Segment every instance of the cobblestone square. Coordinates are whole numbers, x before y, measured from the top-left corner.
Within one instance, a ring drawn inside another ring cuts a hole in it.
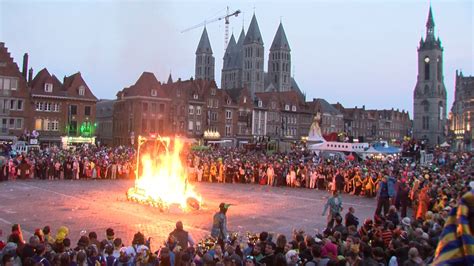
[[[11,229],[11,224],[20,223],[26,236],[30,236],[35,229],[50,225],[54,236],[59,226],[66,225],[70,231],[70,237],[74,246],[82,233],[97,232],[100,240],[105,238],[105,230],[109,227],[114,229],[116,237],[121,237],[125,244],[130,244],[133,234],[139,231],[152,238],[152,248],[158,248],[174,227],[177,220],[183,221],[186,230],[190,232],[196,241],[208,235],[212,222],[212,216],[218,209],[219,202],[233,203],[228,212],[228,230],[236,232],[260,232],[264,230],[275,233],[283,233],[289,236],[293,228],[303,229],[308,233],[323,229],[327,218],[321,214],[329,192],[305,189],[272,187],[256,185],[200,183],[194,184],[198,193],[202,195],[204,202],[202,210],[184,213],[177,207],[171,207],[169,211],[163,212],[156,208],[127,201],[125,193],[133,184],[132,180],[62,181],[13,181],[0,183],[0,229],[4,232],[0,239],[5,240]],[[356,209],[356,214],[362,222],[366,217],[373,216],[376,200],[343,194],[344,215],[350,205]]]

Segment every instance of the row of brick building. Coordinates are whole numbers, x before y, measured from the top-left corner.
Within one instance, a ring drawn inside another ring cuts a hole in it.
[[[298,141],[307,136],[315,114],[320,113],[322,134],[326,135],[345,132],[349,136],[366,140],[387,139],[400,139],[409,134],[410,122],[407,112],[395,110],[368,110],[357,108],[345,108],[340,104],[331,105],[323,99],[315,99],[307,102],[298,90],[275,91],[251,93],[247,87],[242,88],[222,89],[218,87],[214,80],[202,79],[178,80],[173,82],[171,75],[166,83],[158,81],[153,73],[144,72],[134,84],[119,91],[115,100],[102,100],[98,101],[79,72],[61,80],[44,68],[33,77],[33,70],[28,68],[28,54],[24,55],[22,72],[14,61],[4,44],[0,42],[0,108],[1,130],[0,139],[4,141],[14,141],[26,134],[31,136],[34,131],[39,135],[38,139],[41,145],[62,145],[65,138],[77,141],[97,136],[97,141],[102,144],[113,145],[127,145],[135,143],[137,136],[154,134],[165,135],[179,135],[194,139],[225,140],[230,141],[235,145],[249,142],[260,136],[281,141]]]
[[[382,139],[387,140],[401,140],[410,133],[411,123],[408,112],[395,110],[365,110],[365,108],[345,108],[340,104],[331,105],[323,99],[303,100],[296,91],[274,92],[258,92],[253,98],[248,88],[232,89],[219,89],[214,80],[193,79],[172,81],[171,76],[166,83],[159,82],[153,73],[144,72],[133,85],[118,92],[116,101],[105,100],[97,102],[97,137],[102,143],[110,145],[127,145],[135,142],[138,135],[179,135],[193,139],[224,140],[231,141],[234,145],[250,142],[259,137],[266,137],[280,141],[298,141],[307,136],[314,117],[318,112],[321,117],[320,125],[323,135],[345,133],[349,136],[369,141]]]
[[[69,76],[65,76],[61,82],[54,74],[50,74],[45,67],[33,77],[33,69],[28,69],[28,54],[24,54],[22,72],[14,61],[4,43],[0,41],[0,117],[1,121],[0,130],[0,140],[11,142],[25,138],[25,140],[33,136],[44,145],[62,145],[64,141],[82,141],[86,138],[91,139],[95,134],[95,111],[97,99],[91,91],[79,72]]]

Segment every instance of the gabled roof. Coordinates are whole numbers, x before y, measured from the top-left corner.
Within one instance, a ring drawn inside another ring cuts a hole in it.
[[[95,96],[91,91],[85,81],[84,81],[80,72],[78,72],[68,77],[64,77],[64,83],[61,83],[55,75],[51,75],[47,69],[43,68],[42,70],[38,72],[31,82],[30,85],[31,89],[31,93],[35,95],[47,96],[66,97],[70,97],[82,99],[93,100],[98,100]],[[53,88],[52,92],[45,92],[45,83],[51,83]],[[79,95],[79,87],[85,88],[84,95]]]
[[[255,14],[253,16],[248,30],[243,43],[245,45],[255,43],[262,45],[264,44],[263,41],[263,39],[260,32],[257,20]]]
[[[66,94],[62,89],[62,85],[60,81],[54,75],[52,76],[46,68],[43,68],[43,69],[39,71],[30,83],[31,91],[32,94],[57,95],[55,96],[66,96]],[[45,83],[49,83],[53,85],[53,90],[51,93],[47,92],[45,92]]]
[[[201,53],[208,54],[213,54],[209,39],[206,27],[204,27],[203,34],[202,32],[201,38],[196,51],[196,54],[203,54]]]
[[[3,65],[0,68],[0,75],[3,76],[18,77],[17,91],[12,91],[12,96],[17,97],[27,97],[28,92],[27,89],[27,83],[25,78],[20,71],[17,64],[15,63],[8,50],[4,43],[0,41],[0,61]]]
[[[163,91],[167,96],[169,98],[176,98],[176,90],[180,89],[184,99],[186,96],[190,98],[188,99],[194,100],[203,101],[208,92],[210,95],[210,88],[218,88],[214,80],[208,81],[210,80],[196,79],[191,79],[183,81],[179,80],[173,83],[163,84],[161,87]],[[197,94],[199,99],[194,99],[192,95]]]
[[[292,91],[287,91],[283,92],[259,92],[255,93],[255,97],[262,100],[263,104],[267,106],[271,100],[273,100],[277,102],[279,108],[283,109],[286,104],[298,106],[299,110],[305,104],[300,98],[297,93],[298,92]]]
[[[276,33],[271,46],[270,51],[277,50],[285,50],[289,51],[291,50],[285,33],[282,23],[280,22],[279,26]]]
[[[64,77],[63,90],[67,92],[68,97],[82,98],[85,99],[93,100],[97,100],[96,96],[94,95],[82,77],[81,73],[79,72],[78,72],[68,77]],[[82,86],[85,90],[84,95],[80,95],[79,92],[79,88],[81,88]]]
[[[328,113],[332,115],[342,115],[342,113],[336,108],[332,105],[328,103],[325,99],[319,98],[317,98],[312,101],[313,102],[308,102],[309,107],[315,111],[318,111],[322,113]],[[315,110],[315,108],[318,108],[318,110]]]
[[[154,74],[150,72],[143,72],[135,84],[127,88],[125,88],[116,95],[123,95],[124,97],[137,96],[142,96],[151,97],[151,90],[156,90],[157,94],[156,97],[163,98],[167,97],[166,93],[163,91],[161,83],[157,80]]]
[[[244,89],[242,88],[235,88],[233,89],[226,89],[225,91],[227,95],[231,98],[234,103],[238,103],[238,100],[242,93]]]

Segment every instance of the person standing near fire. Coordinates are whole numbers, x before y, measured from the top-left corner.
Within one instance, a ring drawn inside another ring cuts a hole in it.
[[[228,240],[229,234],[228,236],[227,225],[227,220],[226,215],[227,211],[231,204],[227,204],[223,202],[219,204],[219,212],[216,213],[213,218],[213,223],[211,231],[211,236],[216,239],[217,239],[217,244],[219,244],[223,249],[224,245],[224,241]]]

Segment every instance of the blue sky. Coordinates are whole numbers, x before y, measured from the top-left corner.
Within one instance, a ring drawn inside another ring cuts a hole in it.
[[[153,71],[158,79],[165,82],[171,70],[173,78],[187,79],[194,75],[195,51],[202,31],[201,27],[181,34],[181,30],[224,14],[227,4],[232,10],[241,9],[244,15],[231,19],[230,31],[238,34],[243,26],[247,30],[252,15],[255,11],[265,45],[265,62],[268,58],[268,51],[281,19],[292,50],[292,72],[300,87],[307,95],[307,99],[324,98],[332,103],[339,102],[346,107],[391,108],[408,110],[412,114],[412,97],[417,75],[417,47],[421,36],[425,36],[425,26],[430,2],[415,0],[385,1],[370,0],[360,1],[277,1],[135,1],[89,0],[69,1],[0,0],[0,41],[4,42],[21,69],[23,53],[28,52],[30,59],[29,66],[33,67],[35,73],[45,67],[60,78],[80,71],[88,84],[98,98],[114,98],[117,91],[134,83],[143,71]],[[444,80],[448,94],[448,102],[450,107],[454,96],[455,69],[462,69],[465,75],[474,75],[474,28],[473,24],[474,4],[471,0],[447,1],[431,1],[436,27],[436,35],[440,36],[444,49]],[[224,48],[224,22],[215,22],[207,25],[208,32],[216,61],[216,79],[219,86]]]

